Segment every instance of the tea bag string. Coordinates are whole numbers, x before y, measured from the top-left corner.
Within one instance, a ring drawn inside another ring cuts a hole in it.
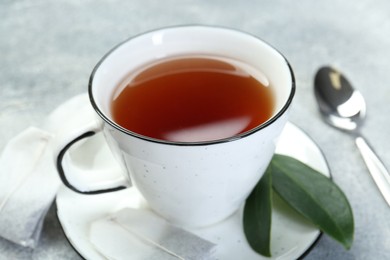
[[[141,240],[163,251],[171,255],[172,256],[177,258],[181,260],[185,260],[186,259],[179,255],[164,247],[158,243],[139,233],[135,231],[130,229],[121,223],[115,218],[113,218],[109,219],[118,225],[123,229],[131,234],[135,235],[137,237]]]

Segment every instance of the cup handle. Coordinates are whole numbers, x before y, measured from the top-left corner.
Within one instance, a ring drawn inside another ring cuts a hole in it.
[[[116,191],[124,189],[130,186],[128,181],[124,175],[114,177],[106,172],[93,172],[88,177],[88,170],[84,169],[84,175],[82,171],[77,171],[72,180],[69,175],[72,166],[69,158],[66,158],[67,151],[75,144],[82,140],[94,136],[102,131],[103,123],[96,120],[91,120],[90,122],[76,129],[73,128],[71,131],[63,131],[56,139],[57,141],[54,145],[54,158],[60,178],[65,186],[78,193],[87,194],[98,194]],[[79,178],[74,178],[77,174]]]

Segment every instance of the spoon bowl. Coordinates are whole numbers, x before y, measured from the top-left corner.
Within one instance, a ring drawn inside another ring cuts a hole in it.
[[[366,104],[364,99],[360,92],[352,88],[352,86],[346,78],[338,71],[330,67],[322,67],[317,73],[315,79],[315,94],[319,107],[322,116],[325,121],[336,128],[348,131],[358,131],[360,126],[363,124],[366,114]]]
[[[368,168],[370,173],[388,205],[390,206],[390,175],[386,168],[372,148],[361,134],[360,130],[366,116],[366,104],[362,95],[359,91],[355,90],[347,79],[342,73],[335,69],[330,67],[323,67],[318,70],[314,80],[314,91],[320,112],[324,120],[330,125],[338,129],[345,131],[354,135],[356,144]]]

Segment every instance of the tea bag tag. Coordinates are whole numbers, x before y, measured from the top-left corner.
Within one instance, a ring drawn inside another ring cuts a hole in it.
[[[126,208],[107,217],[97,220],[91,224],[90,235],[90,240],[96,250],[109,259],[165,259],[169,260],[186,259],[210,259],[215,250],[216,245],[193,234],[178,227],[172,225],[151,211],[146,209],[136,209]]]

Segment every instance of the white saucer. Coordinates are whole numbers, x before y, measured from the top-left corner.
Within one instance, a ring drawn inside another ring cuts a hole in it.
[[[64,187],[59,190],[56,200],[59,220],[66,236],[75,249],[86,259],[105,259],[94,247],[89,241],[89,229],[90,223],[107,215],[126,207],[136,208],[145,206],[145,202],[135,188],[131,188],[124,190],[107,194],[91,195],[80,195]],[[277,199],[274,204],[272,224],[272,239],[271,243],[272,259],[297,259],[306,253],[315,243],[320,235],[320,230],[308,223],[285,205],[282,201]],[[218,245],[215,255],[215,259],[244,259],[248,260],[255,259],[269,259],[257,254],[249,247],[244,235],[242,225],[242,209],[224,221],[210,227],[190,231]],[[288,123],[280,139],[276,152],[291,156],[309,165],[330,178],[328,165],[321,151],[311,139],[295,125]],[[102,139],[91,139],[90,142],[102,142]],[[106,150],[101,143],[101,150]],[[82,145],[77,149],[83,149]]]

